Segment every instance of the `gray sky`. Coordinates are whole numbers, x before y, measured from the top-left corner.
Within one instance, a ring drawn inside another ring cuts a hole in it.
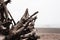
[[[45,28],[53,28],[51,27],[56,28],[60,28],[60,0],[12,0],[12,2],[7,6],[12,15],[16,22],[19,20],[20,20],[20,19],[24,13],[27,7],[29,9],[29,13],[31,16],[34,12],[39,11],[38,15],[37,13],[38,19],[36,20],[35,27],[37,27],[42,28],[40,27]]]

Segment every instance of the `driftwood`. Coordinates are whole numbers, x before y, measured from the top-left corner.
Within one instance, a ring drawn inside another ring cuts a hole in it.
[[[18,21],[16,24],[12,16],[11,15],[6,6],[7,4],[10,3],[11,0],[7,0],[8,1],[2,2],[0,6],[5,9],[4,10],[2,8],[3,12],[0,11],[1,12],[1,17],[0,18],[2,17],[3,19],[0,19],[0,20],[2,20],[2,21],[0,21],[0,27],[1,28],[0,31],[1,31],[1,33],[3,33],[5,35],[5,39],[4,40],[22,40],[25,39],[25,40],[37,40],[38,36],[37,37],[35,32],[36,32],[36,29],[34,27],[35,24],[34,24],[37,18],[37,16],[35,16],[38,13],[38,11],[31,15],[31,16],[29,15],[28,10],[27,8],[23,16],[22,16],[21,20]],[[11,26],[11,28],[10,28],[10,24],[15,24],[13,26]],[[10,15],[11,19],[9,18],[9,15]],[[4,19],[3,17],[5,17]],[[12,21],[14,22],[12,23]],[[5,29],[3,27],[5,27]],[[5,15],[4,14],[5,13]],[[2,6],[1,6],[2,5]],[[3,7],[2,7],[3,6]],[[3,14],[2,13],[3,13]],[[3,16],[3,17],[2,16]],[[6,17],[5,16],[6,16]]]

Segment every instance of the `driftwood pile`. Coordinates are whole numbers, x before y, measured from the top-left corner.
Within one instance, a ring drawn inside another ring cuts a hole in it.
[[[5,39],[3,40],[37,40],[37,38],[40,38],[36,35],[35,31],[36,33],[36,29],[34,27],[35,24],[34,24],[37,18],[36,13],[37,15],[38,11],[34,13],[34,14],[30,16],[28,12],[28,7],[26,10],[24,14],[20,20],[16,23],[15,22],[13,18],[8,10],[6,6],[9,2],[10,3],[11,0],[6,0],[8,1],[2,2],[0,4],[0,34],[5,35]]]

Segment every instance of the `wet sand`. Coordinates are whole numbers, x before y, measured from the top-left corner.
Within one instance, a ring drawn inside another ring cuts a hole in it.
[[[58,28],[41,28],[39,29],[38,27],[37,32],[37,33],[40,37],[41,38],[37,40],[60,40],[60,28],[56,29]]]

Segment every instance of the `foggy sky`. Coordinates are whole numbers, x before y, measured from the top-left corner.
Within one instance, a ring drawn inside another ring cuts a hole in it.
[[[9,6],[7,6],[13,17],[16,22],[19,20],[20,20],[20,19],[23,15],[27,7],[29,9],[29,13],[31,16],[34,12],[39,11],[38,15],[37,13],[38,19],[36,20],[35,27],[42,28],[40,27],[45,28],[53,28],[51,27],[56,28],[60,28],[60,0],[12,0],[10,4],[7,5]]]

